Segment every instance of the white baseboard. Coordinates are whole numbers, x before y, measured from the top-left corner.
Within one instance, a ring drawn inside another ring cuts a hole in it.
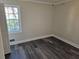
[[[56,35],[52,34],[48,35],[42,36],[41,37],[37,37],[30,39],[28,39],[20,41],[11,42],[10,45],[14,45],[27,42],[40,39],[52,36],[58,38],[58,39],[63,41],[77,48],[79,48],[79,44],[77,44],[64,38],[62,38]]]
[[[19,41],[11,42],[10,41],[10,45],[14,45],[27,42],[40,39],[52,36],[53,35],[44,35],[46,36],[37,37],[29,39]]]
[[[79,44],[77,44],[64,38],[60,37],[56,35],[52,34],[52,36],[58,38],[58,39],[63,41],[79,49]]]

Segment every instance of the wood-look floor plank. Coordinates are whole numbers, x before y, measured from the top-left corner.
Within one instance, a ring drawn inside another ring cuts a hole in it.
[[[76,48],[68,44],[57,39],[53,37],[49,37],[49,38],[42,39],[29,42],[17,45],[13,46],[11,46],[12,52],[9,58],[7,59],[79,59],[79,49]]]

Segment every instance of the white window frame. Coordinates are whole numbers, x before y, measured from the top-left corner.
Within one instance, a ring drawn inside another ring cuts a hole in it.
[[[7,7],[14,7],[18,8],[18,14],[19,26],[20,27],[19,31],[15,32],[8,32],[11,33],[18,33],[22,32],[22,28],[21,21],[21,16],[20,7],[17,5],[5,5],[4,8]]]

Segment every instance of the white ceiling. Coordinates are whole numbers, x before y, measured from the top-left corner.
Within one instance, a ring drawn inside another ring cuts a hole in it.
[[[50,4],[54,5],[64,3],[71,1],[73,0],[20,0],[23,1],[29,1],[39,3]]]

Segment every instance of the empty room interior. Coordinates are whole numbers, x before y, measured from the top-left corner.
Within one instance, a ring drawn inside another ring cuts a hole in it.
[[[79,59],[79,0],[0,0],[0,59]]]

